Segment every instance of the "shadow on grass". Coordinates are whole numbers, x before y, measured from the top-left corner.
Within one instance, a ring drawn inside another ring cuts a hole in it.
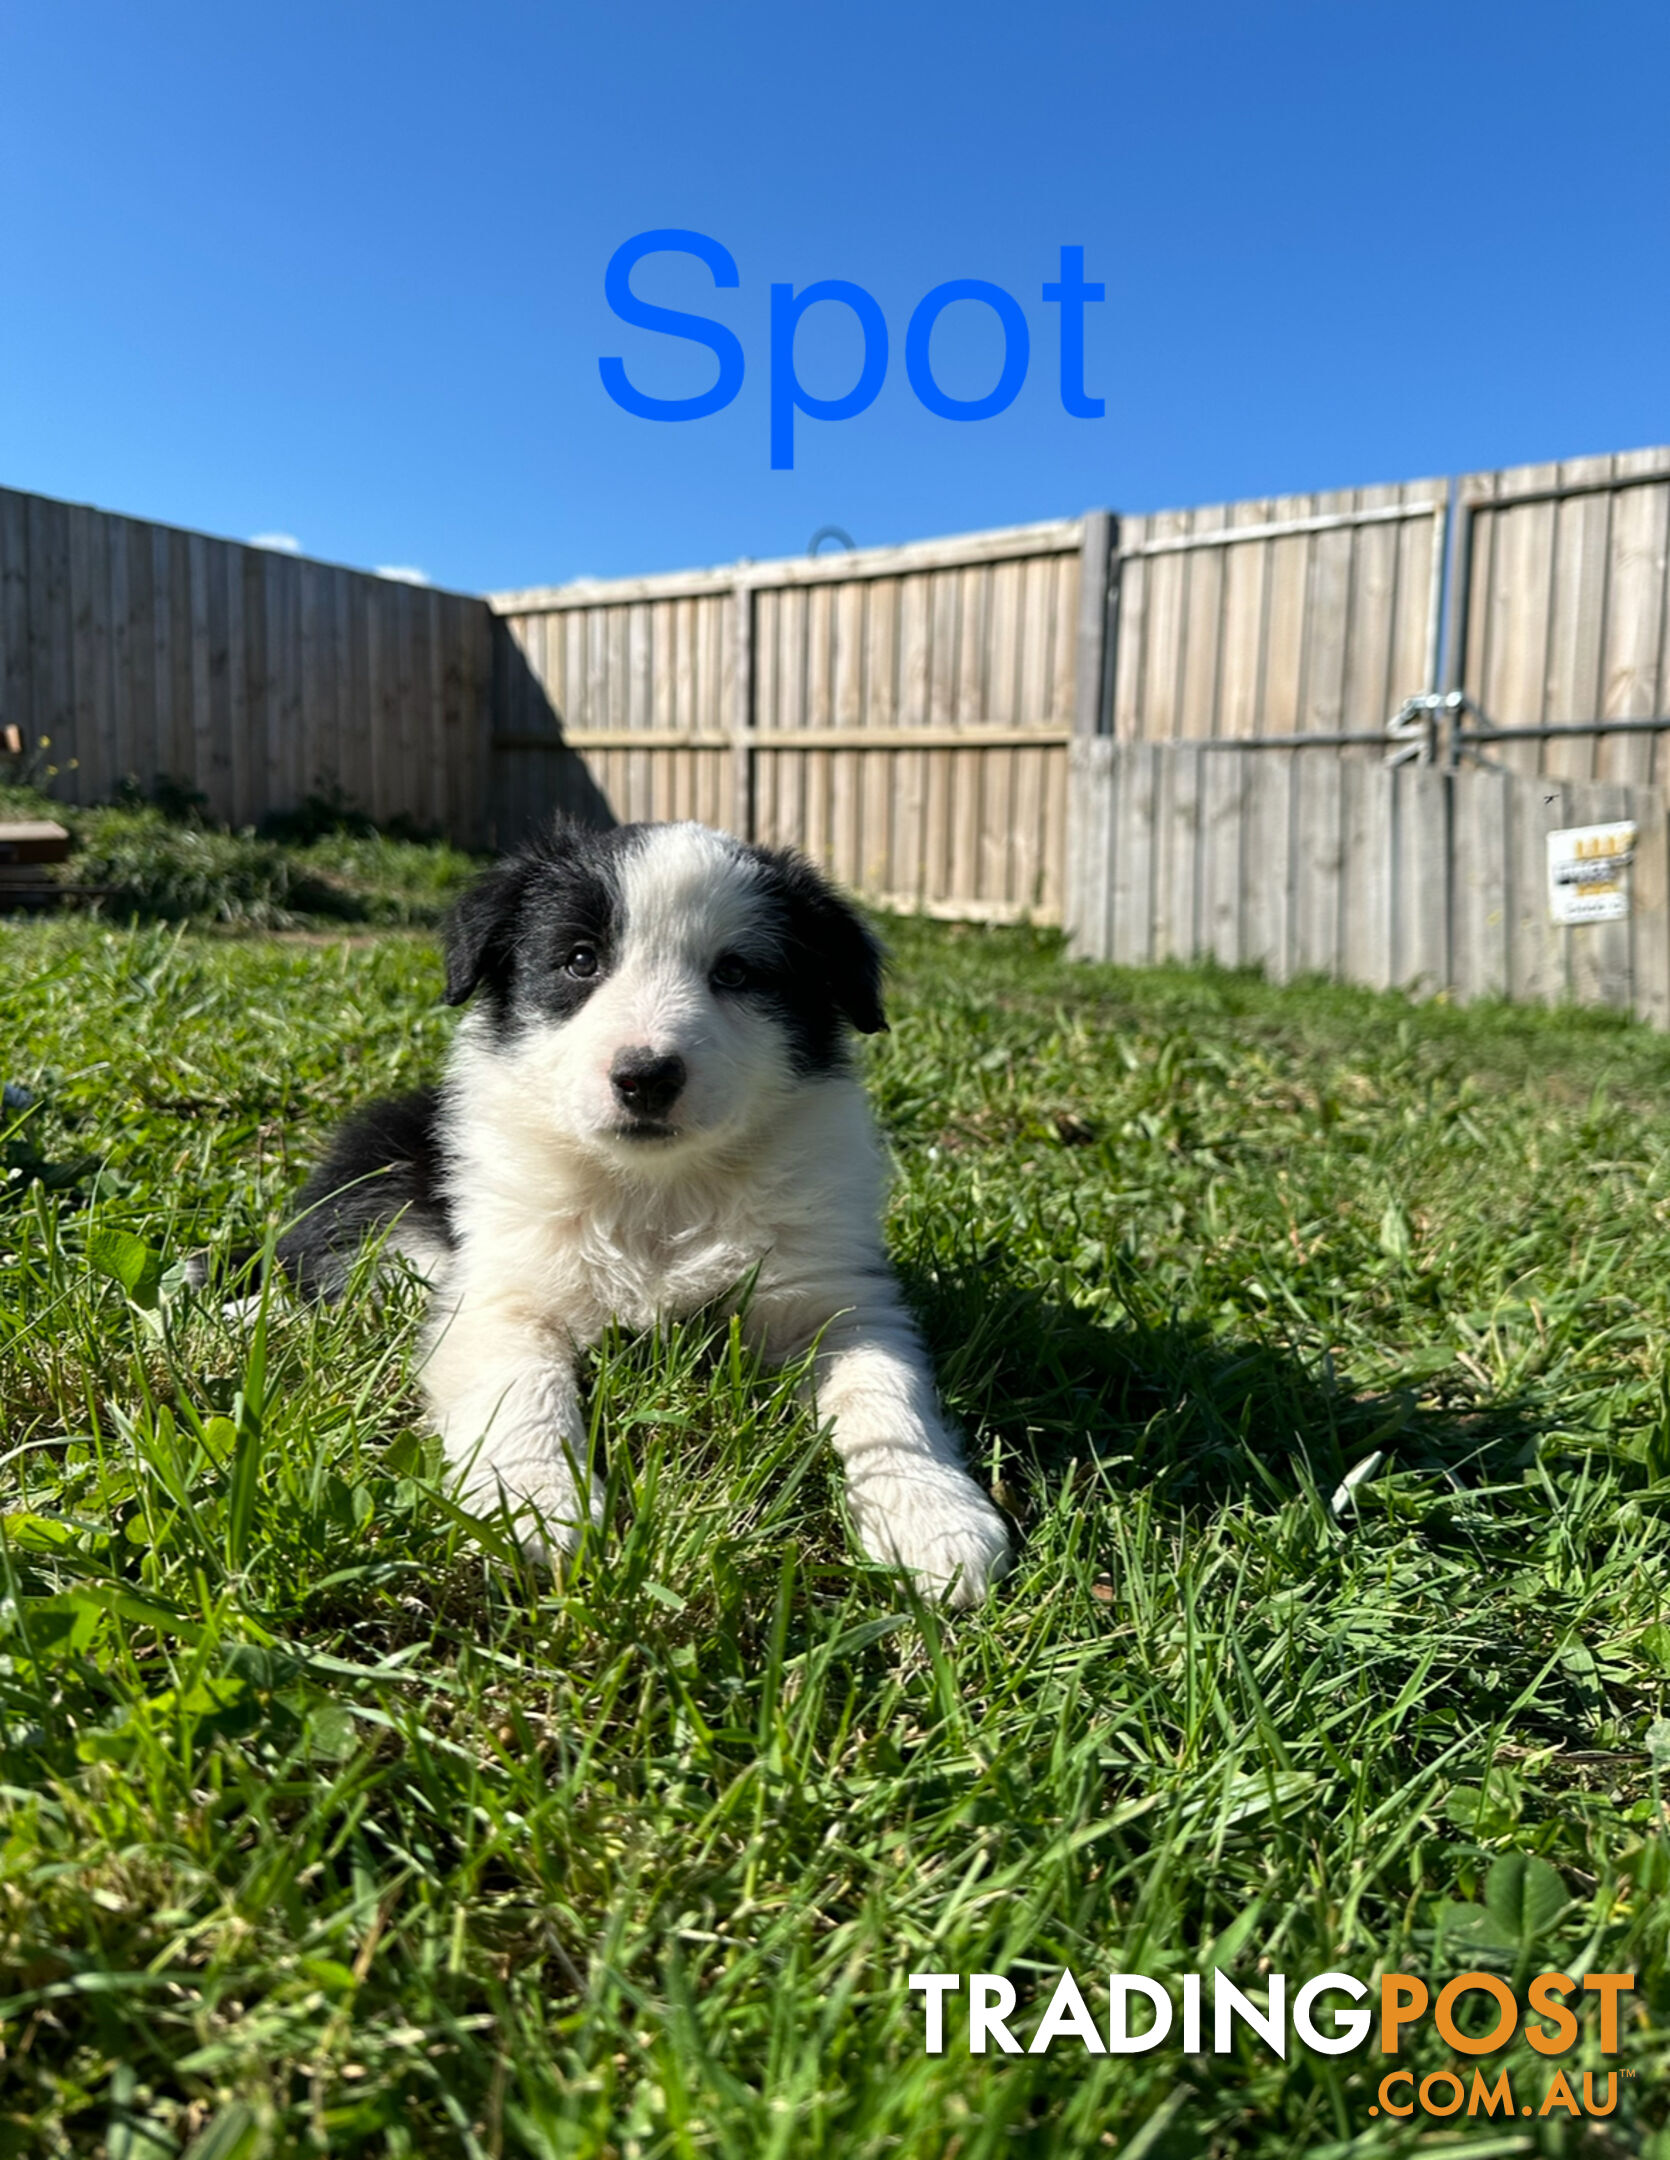
[[[1502,1399],[1479,1407],[1423,1403],[1412,1388],[1360,1394],[1326,1365],[1314,1366],[1276,1339],[1226,1337],[1197,1321],[1142,1317],[1139,1285],[1120,1320],[1103,1321],[1019,1278],[999,1251],[949,1267],[902,1260],[898,1268],[907,1296],[923,1323],[946,1401],[971,1434],[997,1435],[1008,1458],[1054,1481],[1086,1457],[1119,1457],[1123,1479],[1152,1486],[1161,1502],[1182,1510],[1260,1497],[1279,1506],[1297,1495],[1306,1478],[1327,1497],[1354,1464],[1380,1450],[1401,1470],[1426,1470],[1459,1485],[1492,1480],[1520,1464],[1538,1426],[1529,1402]]]

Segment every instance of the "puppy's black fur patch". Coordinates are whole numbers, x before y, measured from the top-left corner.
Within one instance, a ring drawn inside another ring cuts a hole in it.
[[[345,1286],[351,1260],[364,1235],[395,1222],[450,1251],[453,1240],[442,1184],[437,1132],[439,1090],[431,1088],[373,1103],[349,1119],[335,1134],[330,1151],[297,1197],[295,1224],[278,1240],[277,1258],[298,1288],[311,1295],[336,1298]]]
[[[855,910],[808,861],[791,852],[748,846],[741,851],[759,866],[761,903],[769,918],[778,956],[762,987],[789,1039],[796,1070],[809,1075],[836,1069],[845,1061],[844,1023],[867,1035],[887,1031],[881,996],[883,957],[879,944]]]
[[[457,902],[444,926],[447,972],[445,1002],[456,1006],[477,994],[500,1032],[513,1027],[518,1006],[534,1008],[543,1017],[566,1018],[580,1007],[605,975],[617,940],[621,899],[618,865],[622,849],[643,827],[622,827],[601,834],[561,820],[554,827],[487,872]],[[594,977],[578,977],[565,968],[569,956],[582,946],[596,952],[600,964]]]

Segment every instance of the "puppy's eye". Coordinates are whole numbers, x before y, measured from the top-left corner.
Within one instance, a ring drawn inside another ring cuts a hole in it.
[[[714,988],[724,991],[735,991],[744,988],[750,979],[749,967],[741,958],[733,954],[725,954],[718,959],[711,970],[710,980]]]
[[[588,945],[578,945],[569,952],[563,962],[564,971],[573,978],[584,980],[594,977],[598,972],[600,963],[596,950]]]

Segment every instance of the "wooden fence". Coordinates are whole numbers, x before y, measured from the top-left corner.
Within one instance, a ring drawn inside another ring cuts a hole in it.
[[[1065,842],[1066,747],[1078,714],[1083,652],[1100,674],[1111,519],[1089,518],[817,559],[738,564],[725,570],[498,594],[492,599],[523,664],[498,710],[496,802],[503,834],[590,790],[621,820],[695,816],[770,844],[797,846],[875,902],[971,916],[1059,919]],[[1090,622],[1081,624],[1080,594],[1089,561]]]
[[[1188,743],[1126,744],[1103,738],[1073,745],[1067,921],[1076,954],[1131,965],[1211,956],[1230,966],[1259,966],[1275,981],[1312,971],[1371,986],[1619,1006],[1661,1026],[1670,1024],[1670,878],[1665,797],[1662,788],[1476,768],[1370,762],[1325,748],[1263,749]],[[1630,819],[1639,828],[1627,919],[1562,928],[1549,921],[1546,834],[1556,829]]]
[[[333,788],[383,822],[401,816],[476,846],[487,843],[488,692],[493,663],[493,618],[483,601],[27,494],[0,489],[0,722],[20,729],[30,749],[47,739],[55,793],[73,803],[104,801],[129,776],[148,787],[162,774],[203,793],[213,814],[241,826]]]
[[[1111,709],[1099,731],[1125,741],[1260,737],[1278,733],[1380,730],[1405,699],[1437,687],[1448,483],[1433,480],[1259,500],[1120,519],[1116,570],[1117,603]]]
[[[1467,477],[1251,501],[1116,520],[1108,513],[889,549],[469,598],[0,490],[0,722],[51,740],[59,793],[84,803],[164,773],[203,792],[216,814],[243,824],[332,788],[384,821],[401,815],[472,845],[507,845],[559,805],[593,821],[691,816],[808,853],[872,902],[973,918],[1066,920],[1078,949],[1132,959],[1204,952],[1290,971],[1621,1003],[1660,1017],[1656,853],[1670,758],[1670,451],[1659,449]],[[1604,821],[1625,800],[1644,837],[1629,925],[1545,931],[1537,850],[1548,823]],[[1385,770],[1385,727],[1406,701],[1456,693],[1427,738],[1435,766]]]
[[[1418,483],[1253,501],[1115,522],[1108,514],[907,547],[613,583],[590,582],[493,596],[511,648],[496,719],[496,807],[501,838],[561,806],[634,818],[697,816],[770,843],[798,846],[874,903],[977,918],[1060,921],[1067,864],[1068,745],[1077,737],[1137,739],[1379,729],[1404,698],[1436,687],[1446,484]]]
[[[1661,448],[1467,476],[1459,485],[1456,589],[1462,623],[1453,644],[1450,682],[1470,695],[1491,724],[1535,731],[1491,746],[1488,754],[1511,769],[1580,779],[1601,778],[1633,783],[1670,781],[1670,560],[1670,450]],[[1616,728],[1616,724],[1664,718],[1661,728]]]

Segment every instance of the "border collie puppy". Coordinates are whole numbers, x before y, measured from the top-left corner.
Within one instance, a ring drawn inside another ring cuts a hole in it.
[[[693,823],[629,826],[601,834],[562,824],[485,874],[455,908],[446,928],[446,1002],[475,1002],[459,1026],[440,1089],[370,1107],[347,1125],[301,1196],[301,1219],[279,1244],[280,1260],[303,1287],[339,1296],[360,1237],[376,1228],[433,1283],[421,1368],[428,1405],[471,1505],[512,1507],[531,1555],[572,1549],[601,1500],[586,1484],[586,1431],[574,1361],[614,1321],[641,1328],[728,1297],[741,1307],[746,1335],[774,1362],[817,1346],[814,1389],[845,1471],[849,1504],[864,1551],[962,1606],[979,1601],[1008,1559],[1006,1528],[963,1465],[960,1446],[938,1403],[929,1361],[885,1260],[879,1227],[884,1165],[867,1102],[848,1064],[846,1031],[883,1031],[880,951],[855,913],[803,859],[745,844]]]

